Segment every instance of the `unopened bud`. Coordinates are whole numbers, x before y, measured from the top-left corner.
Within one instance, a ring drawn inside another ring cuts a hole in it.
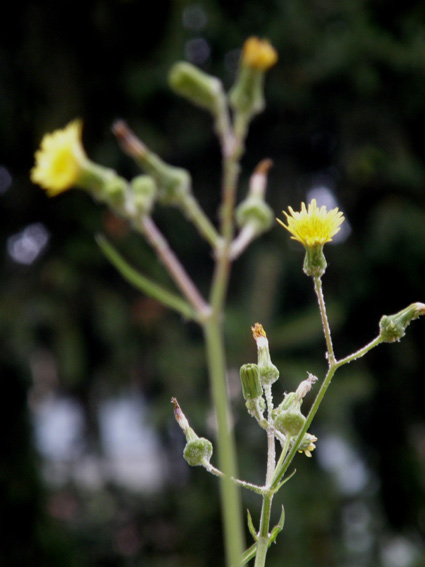
[[[184,458],[190,466],[203,466],[210,461],[213,452],[213,448],[211,442],[205,438],[198,438],[188,442],[185,447],[183,454]]]
[[[266,188],[268,171],[272,165],[272,161],[268,159],[264,159],[259,163],[251,177],[249,191],[247,198],[241,202],[236,211],[236,220],[240,229],[250,224],[257,235],[269,229],[273,221],[273,212],[271,208],[264,200]]]
[[[189,63],[183,62],[179,62],[174,65],[171,70],[169,76],[169,82],[171,87],[176,93],[192,102],[196,105],[206,109],[215,114],[220,102],[224,97],[222,83],[215,77],[209,75]]]
[[[108,179],[106,180],[102,188],[102,190],[97,193],[97,197],[101,200],[104,201],[113,206],[119,206],[124,203],[126,192],[128,185],[127,181],[121,177],[117,175],[113,175]]]
[[[166,164],[159,157],[154,154],[149,152],[144,162],[144,168],[146,172],[154,177],[158,185],[158,198],[164,204],[180,204],[191,191],[191,178],[189,173],[184,169]]]
[[[282,433],[292,436],[297,436],[305,422],[305,417],[300,410],[302,403],[302,397],[299,396],[297,392],[291,392],[286,394],[283,400],[279,406],[273,410],[272,415],[276,429]]]
[[[260,370],[256,364],[244,364],[240,369],[240,376],[243,396],[246,401],[250,400],[254,400],[261,397],[263,392],[262,389],[260,377]]]
[[[133,190],[134,198],[134,205],[138,213],[142,215],[150,214],[151,212],[156,194],[156,184],[153,178],[148,175],[141,175],[134,178],[131,182],[131,186]]]
[[[406,329],[410,323],[412,321],[425,314],[425,304],[418,302],[416,302],[396,314],[382,317],[379,324],[380,330],[380,337],[385,342],[395,342],[400,340],[404,336]]]
[[[296,437],[304,425],[306,419],[299,409],[290,409],[288,410],[284,410],[279,413],[274,420],[274,424],[277,430],[291,437]]]
[[[240,229],[248,224],[252,224],[254,226],[256,234],[260,234],[268,230],[272,224],[274,216],[271,207],[260,198],[256,197],[247,197],[238,207],[236,211],[236,220]]]
[[[180,204],[191,191],[191,178],[189,173],[184,169],[167,164],[157,155],[150,150],[127,126],[123,121],[117,121],[113,127],[113,131],[119,141],[125,152],[132,156],[135,160],[145,172],[153,177],[157,184],[158,188],[158,198],[165,204]]]

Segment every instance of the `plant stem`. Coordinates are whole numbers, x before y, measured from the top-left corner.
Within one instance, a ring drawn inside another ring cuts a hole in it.
[[[317,296],[323,327],[327,348],[328,363],[331,365],[335,362],[335,358],[332,341],[330,328],[329,326],[324,299],[322,286],[322,282],[320,277],[314,277],[314,288]]]
[[[379,335],[369,343],[354,353],[336,362],[337,367],[343,366],[345,364],[349,363],[362,357],[373,348],[377,346],[383,342],[381,335]]]
[[[289,448],[291,438],[287,436],[276,469],[267,467],[267,479],[266,483],[267,489],[264,493],[261,513],[260,526],[257,543],[257,549],[255,563],[255,567],[265,567],[266,556],[270,543],[270,537],[269,530],[271,513],[271,509],[273,497],[276,491],[274,485],[274,481],[280,465],[284,460]],[[275,451],[273,442],[273,452]],[[269,444],[269,452],[271,448]],[[269,456],[268,461],[269,463],[270,458]]]
[[[269,491],[263,495],[263,499],[260,523],[260,526],[257,543],[257,549],[255,561],[255,567],[264,567],[269,544],[269,530],[271,511],[272,502],[274,494],[272,491]]]
[[[221,486],[221,502],[227,565],[239,565],[244,545],[243,529],[239,488],[233,483],[231,477],[237,477],[237,463],[234,436],[229,424],[230,408],[227,391],[226,367],[223,328],[224,308],[230,276],[231,263],[230,248],[234,232],[234,212],[239,169],[239,159],[243,142],[240,138],[235,139],[225,126],[221,140],[223,156],[222,199],[220,213],[220,226],[221,246],[216,250],[215,265],[210,294],[210,304],[212,311],[203,323],[212,395],[218,422],[218,449],[219,465],[224,474]]]
[[[243,537],[240,494],[238,488],[232,481],[232,477],[237,477],[236,453],[234,437],[229,423],[230,413],[227,391],[225,358],[222,329],[218,317],[215,313],[204,325],[204,331],[210,380],[212,391],[212,396],[217,418],[218,432],[218,456],[219,466],[224,474],[221,484],[221,502],[227,563],[229,565],[238,565],[243,548]]]
[[[216,249],[219,243],[219,236],[215,228],[209,219],[205,214],[197,201],[192,194],[189,194],[182,200],[181,207],[187,217],[197,228],[199,232],[209,243],[213,249]]]

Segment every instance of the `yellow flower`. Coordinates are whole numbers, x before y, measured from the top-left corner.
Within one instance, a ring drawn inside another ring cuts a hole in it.
[[[30,174],[32,182],[37,184],[47,191],[49,196],[55,196],[71,188],[77,181],[87,160],[81,141],[82,128],[82,124],[81,120],[75,120],[69,124],[63,129],[45,135],[42,140],[40,148],[35,154],[35,165],[32,169]]]
[[[273,47],[267,40],[262,40],[256,37],[250,37],[244,43],[242,55],[242,61],[245,66],[261,71],[266,71],[277,63],[278,57],[276,50]]]
[[[291,238],[300,242],[304,247],[308,248],[318,246],[322,246],[326,243],[331,241],[333,236],[340,230],[340,226],[345,219],[342,213],[336,208],[329,211],[323,206],[319,208],[315,199],[313,199],[307,209],[305,203],[301,203],[301,212],[296,212],[290,207],[288,207],[290,214],[283,212],[286,216],[287,226],[281,220],[277,219],[282,226],[292,234]]]

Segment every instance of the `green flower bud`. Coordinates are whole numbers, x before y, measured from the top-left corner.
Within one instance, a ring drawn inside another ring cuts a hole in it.
[[[262,397],[262,388],[260,378],[260,372],[258,366],[255,364],[246,364],[241,367],[240,372],[240,376],[243,396],[246,401],[250,400],[254,400]]]
[[[142,215],[147,215],[151,212],[156,194],[156,185],[154,180],[151,176],[145,175],[141,175],[134,178],[131,182],[131,186],[133,190],[134,198],[134,204],[138,212]]]
[[[236,220],[240,228],[250,224],[254,225],[257,234],[264,232],[269,229],[272,224],[274,216],[271,208],[264,200],[257,196],[252,196],[243,201],[236,210]]]
[[[169,83],[172,89],[178,94],[196,105],[209,110],[213,115],[224,98],[224,94],[221,82],[215,77],[209,75],[189,63],[183,62],[179,62],[174,65],[171,70],[169,76]]]
[[[299,410],[286,410],[279,413],[276,417],[274,423],[277,430],[292,437],[297,436],[304,424],[306,419]]]
[[[156,155],[147,150],[145,154],[139,159],[144,170],[154,178],[158,186],[158,198],[164,204],[180,204],[191,191],[191,178],[189,173],[184,169],[168,165]]]
[[[211,442],[205,438],[198,438],[188,442],[185,447],[183,455],[185,459],[190,466],[204,466],[205,462],[209,462],[211,458],[213,452],[213,448]]]
[[[107,202],[113,206],[115,205],[117,206],[123,204],[125,200],[125,196],[128,184],[126,180],[121,177],[115,175],[107,179],[102,187],[102,191],[98,194],[98,198],[103,201]]]
[[[404,336],[406,329],[412,320],[414,320],[425,314],[425,304],[417,302],[412,304],[403,310],[393,315],[382,317],[379,324],[380,330],[380,336],[384,342],[395,342],[400,340]]]

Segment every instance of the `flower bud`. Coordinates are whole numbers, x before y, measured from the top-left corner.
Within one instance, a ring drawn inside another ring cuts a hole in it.
[[[260,372],[258,366],[255,364],[244,364],[240,369],[240,376],[243,396],[246,401],[250,400],[254,400],[262,397],[262,389],[260,377]]]
[[[257,345],[257,353],[258,365],[260,372],[261,382],[263,386],[273,384],[279,377],[279,371],[275,365],[271,362],[268,339],[267,340],[266,334],[261,324],[257,323],[252,327],[253,335]]]
[[[300,409],[302,402],[302,398],[299,397],[296,392],[292,392],[285,395],[284,399],[278,407],[273,410],[272,415],[276,429],[282,433],[291,436],[296,436],[304,425],[306,417],[301,413]]]
[[[96,196],[99,200],[104,201],[113,206],[119,206],[124,203],[128,184],[126,180],[121,177],[114,175],[106,179],[102,187],[96,192]]]
[[[306,420],[305,416],[301,413],[299,409],[290,409],[288,410],[284,410],[279,413],[274,420],[274,424],[277,430],[286,435],[293,437],[297,436],[301,430]]]
[[[270,206],[262,199],[256,196],[246,198],[236,209],[236,220],[240,228],[250,224],[254,226],[256,234],[259,234],[269,229],[273,221],[273,212]]]
[[[156,194],[156,185],[154,179],[148,175],[141,175],[134,178],[131,182],[131,186],[133,190],[134,198],[134,204],[137,211],[142,215],[147,215],[151,212]]]
[[[265,201],[265,194],[266,190],[268,173],[273,164],[270,159],[263,159],[256,167],[250,179],[249,190],[247,197],[241,203],[236,210],[236,219],[240,229],[248,225],[252,225],[257,235],[265,231],[272,225],[273,214],[272,210]]]
[[[380,330],[380,336],[383,342],[395,342],[400,340],[404,336],[406,329],[412,320],[414,320],[425,314],[425,304],[418,302],[416,302],[396,314],[382,317],[379,324]]]
[[[183,62],[179,62],[174,65],[171,70],[169,76],[169,83],[171,87],[176,93],[192,102],[196,105],[208,110],[214,115],[221,102],[224,98],[224,94],[221,82],[216,78],[209,75],[189,63]]]
[[[190,194],[191,188],[191,179],[190,175],[186,170],[167,164],[157,155],[148,149],[146,145],[131,131],[123,121],[117,121],[113,127],[113,131],[123,148],[125,152],[132,156],[144,171],[153,177],[158,187],[158,197],[162,203],[178,205]]]
[[[158,198],[164,204],[180,204],[191,191],[191,178],[189,173],[184,169],[169,165],[164,162],[156,155],[151,152],[147,152],[143,159],[140,160],[145,171],[155,179],[158,185]]]
[[[185,459],[190,466],[203,466],[210,461],[213,452],[213,448],[211,442],[205,438],[199,438],[191,441],[186,444],[183,455]]]

